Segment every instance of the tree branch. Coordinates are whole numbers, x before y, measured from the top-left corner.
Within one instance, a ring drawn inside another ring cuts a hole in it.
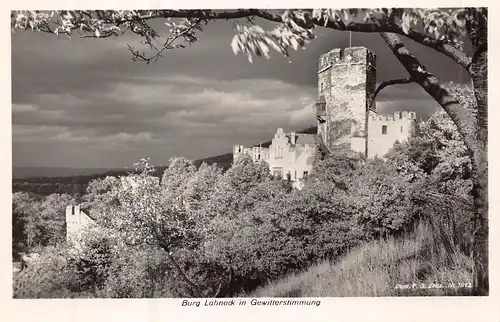
[[[160,244],[159,246],[166,252],[167,256],[170,260],[174,267],[180,275],[183,280],[190,286],[191,290],[197,298],[198,297],[202,297],[202,295],[197,285],[192,282],[186,275],[175,259],[174,259],[170,250],[167,246]]]
[[[411,83],[416,81],[411,78],[412,77],[407,77],[407,78],[388,80],[389,81],[384,81],[380,83],[371,97],[371,101],[370,108],[373,107],[376,97],[381,90],[388,86],[399,84],[406,84]]]
[[[201,21],[224,20],[229,20],[245,18],[250,19],[254,17],[258,17],[273,22],[280,23],[284,23],[282,16],[278,14],[271,13],[265,10],[257,9],[239,9],[235,11],[191,10],[136,10],[133,15],[128,16],[124,18],[117,16],[111,11],[77,11],[78,18],[87,23],[91,21],[91,17],[96,17],[106,25],[111,26],[119,27],[125,24],[141,25],[141,27],[154,31],[147,23],[147,21],[160,18],[164,19],[175,18],[197,18]],[[431,48],[443,54],[452,59],[461,66],[467,70],[471,62],[471,58],[463,52],[448,43],[438,40],[436,40],[425,34],[413,29],[409,29],[407,34],[399,24],[395,23],[396,10],[392,10],[389,17],[376,22],[353,22],[345,23],[340,19],[335,20],[315,19],[311,18],[302,20],[294,16],[290,17],[298,26],[307,29],[317,26],[342,31],[349,31],[369,33],[377,33],[386,32],[395,33],[407,37],[420,44]],[[89,32],[91,35],[85,37],[91,37],[100,38],[91,34],[96,31],[90,27],[86,26],[83,31]],[[39,31],[46,32],[50,32],[51,29],[47,26]],[[312,10],[300,10],[308,15],[312,15]],[[77,24],[70,30],[76,30],[80,28]]]
[[[133,55],[133,60],[135,61],[140,60],[144,61],[148,64],[153,60],[157,61],[159,57],[162,57],[162,52],[169,49],[182,48],[184,45],[171,46],[176,40],[185,35],[191,31],[200,24],[201,20],[199,18],[187,28],[173,36],[168,37],[164,44],[160,48],[156,48],[149,42],[148,42],[156,52],[155,54],[147,58],[144,53],[140,55],[139,51],[134,50],[131,46],[127,46]]]
[[[331,29],[342,31],[351,31],[369,33],[374,33],[387,32],[396,33],[407,37],[423,45],[431,48],[447,56],[452,59],[467,70],[471,62],[471,58],[463,52],[449,44],[443,43],[413,29],[405,33],[402,27],[389,21],[384,22],[379,24],[375,23],[362,23],[350,22],[346,25],[342,20],[336,21],[320,19],[318,20],[313,20],[314,25]],[[212,20],[225,19],[234,19],[243,18],[251,16],[256,16],[271,21],[281,23],[283,22],[281,16],[258,9],[248,9],[235,12],[226,12],[228,11],[214,13],[212,12],[206,15],[206,19]],[[183,10],[174,12],[169,11],[161,15],[165,18],[172,17],[188,17],[192,11],[188,10]],[[294,22],[301,27],[306,28],[311,28],[304,21],[294,18]]]
[[[437,101],[453,121],[462,137],[470,155],[472,155],[475,148],[475,142],[474,138],[475,130],[475,124],[474,119],[467,109],[463,107],[453,95],[449,93],[447,89],[441,85],[437,78],[431,73],[425,70],[425,68],[405,46],[397,35],[393,33],[379,33],[393,53],[410,75],[411,78],[417,83],[430,95]]]

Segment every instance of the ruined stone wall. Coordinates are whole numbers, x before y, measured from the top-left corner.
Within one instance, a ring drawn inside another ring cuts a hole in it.
[[[263,161],[268,162],[270,154],[270,153],[268,148],[258,147],[254,147],[246,148],[242,145],[234,145],[233,148],[233,160],[235,160],[239,157],[243,155],[249,155],[252,159],[255,162],[259,161]]]
[[[376,75],[375,54],[364,47],[351,47],[343,49],[335,49],[321,56],[319,62],[318,83],[319,95],[325,96],[326,106],[326,122],[318,125],[318,133],[323,136],[325,143],[331,151],[347,149],[365,153],[367,146],[367,113],[371,96],[375,89]]]

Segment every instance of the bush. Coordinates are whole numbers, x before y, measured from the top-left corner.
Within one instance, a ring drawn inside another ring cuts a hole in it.
[[[14,275],[13,282],[13,298],[33,299],[40,298],[60,298],[71,297],[71,292],[68,286],[68,280],[66,254],[66,250],[62,247],[50,247],[44,249],[39,258],[25,268],[20,272]]]

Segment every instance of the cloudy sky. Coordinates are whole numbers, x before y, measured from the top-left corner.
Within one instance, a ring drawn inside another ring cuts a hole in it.
[[[191,47],[168,52],[160,61],[149,65],[132,61],[127,45],[139,46],[139,39],[133,35],[110,39],[71,39],[45,34],[19,31],[12,35],[12,114],[13,166],[97,167],[128,167],[142,157],[150,157],[154,164],[163,165],[171,156],[183,156],[194,159],[231,152],[233,143],[247,145],[270,139],[277,128],[282,127],[286,131],[299,130],[315,124],[314,103],[317,83],[316,76],[317,60],[320,54],[333,48],[349,46],[349,34],[324,29],[317,32],[318,38],[311,42],[306,49],[295,52],[288,59],[272,51],[270,60],[256,59],[251,65],[245,56],[234,56],[230,46],[233,33],[233,22],[213,22],[199,36],[200,40]],[[381,111],[411,110],[424,117],[437,106],[417,85],[402,85],[388,88],[378,96],[377,108]],[[378,81],[408,76],[393,56],[378,34],[352,34],[352,46],[367,46],[377,54]],[[407,45],[427,68],[443,81],[468,82],[464,75],[449,58],[405,39]]]

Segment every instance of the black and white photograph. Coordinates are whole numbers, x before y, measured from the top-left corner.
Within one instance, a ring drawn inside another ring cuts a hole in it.
[[[10,14],[12,105],[12,299],[179,299],[178,307],[247,305],[254,307],[319,306],[324,298],[369,297],[481,297],[490,295],[488,173],[488,7],[445,8],[225,9],[65,10],[12,10]]]

